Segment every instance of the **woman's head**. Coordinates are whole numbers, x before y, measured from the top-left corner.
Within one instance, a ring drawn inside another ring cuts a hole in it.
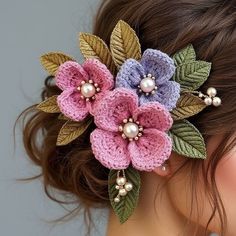
[[[188,159],[173,153],[169,161],[171,169],[170,176],[162,176],[166,181],[164,188],[168,189],[168,193],[174,205],[182,215],[206,228],[219,232],[225,220],[225,212],[228,219],[228,233],[236,234],[236,229],[233,223],[236,210],[230,207],[228,199],[236,196],[233,168],[236,168],[234,161],[236,157],[234,152],[236,123],[235,124],[236,112],[236,26],[235,1],[183,0],[156,1],[148,0],[104,0],[99,10],[95,22],[93,33],[101,38],[109,45],[111,32],[120,19],[124,20],[135,30],[140,40],[142,52],[149,48],[158,49],[168,54],[172,55],[190,43],[194,46],[198,59],[212,62],[212,69],[210,77],[200,90],[204,92],[210,87],[215,87],[222,100],[222,106],[215,108],[210,107],[189,119],[202,133],[207,144],[208,155],[206,160]],[[37,111],[35,105],[27,110],[24,129],[24,141],[27,152],[31,159],[42,168],[42,174],[46,190],[49,196],[53,198],[48,190],[50,186],[74,194],[85,207],[102,206],[109,206],[107,187],[108,169],[104,168],[93,156],[89,139],[91,133],[96,126],[92,123],[88,128],[79,138],[70,144],[62,147],[56,147],[57,135],[64,122],[58,119],[57,115],[44,113]],[[61,93],[52,82],[53,78],[48,77],[42,95],[42,99]],[[42,142],[38,143],[38,135],[43,134]],[[160,170],[156,170],[154,174],[161,175]],[[180,192],[179,189],[187,190]]]

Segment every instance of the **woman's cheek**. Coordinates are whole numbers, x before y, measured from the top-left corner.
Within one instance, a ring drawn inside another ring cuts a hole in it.
[[[229,231],[227,235],[231,236],[232,235],[236,235],[236,226],[235,222],[236,216],[236,148],[234,148],[231,152],[224,157],[222,159],[218,165],[217,169],[216,170],[216,183],[221,197],[226,211],[226,213],[228,220],[228,231]]]
[[[222,158],[219,162],[216,171],[216,182],[220,192],[222,196],[222,198],[227,199],[236,199],[236,145],[229,153],[222,157]],[[223,136],[218,135],[218,136],[213,137],[210,141],[207,146],[208,152],[208,156],[210,156],[220,144],[223,140]],[[227,200],[226,203],[227,205]]]
[[[227,199],[231,198],[234,199],[235,204],[236,202],[236,157],[236,153],[234,150],[234,153],[231,153],[223,158],[218,165],[216,172],[216,179],[217,185],[222,195],[222,197],[225,197],[227,194]]]

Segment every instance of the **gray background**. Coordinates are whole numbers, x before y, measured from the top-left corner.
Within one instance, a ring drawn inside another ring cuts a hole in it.
[[[19,129],[17,132],[17,144],[16,151],[14,154],[13,141],[13,134],[12,129],[17,116],[24,108],[39,101],[39,95],[45,78],[47,74],[42,68],[39,62],[39,56],[50,51],[61,51],[73,56],[79,60],[82,58],[78,47],[78,31],[91,32],[91,23],[97,7],[100,1],[92,0],[71,0],[67,1],[59,0],[0,0],[0,79],[1,83],[0,100],[1,109],[0,116],[0,229],[0,236],[63,236],[84,235],[83,230],[83,223],[79,217],[65,224],[51,224],[47,222],[63,215],[65,212],[60,206],[48,199],[44,193],[40,181],[35,181],[27,183],[19,183],[14,179],[31,176],[39,172],[27,159],[22,147]],[[96,220],[97,228],[92,235],[104,235],[106,220],[106,212],[102,212],[104,216],[98,223]],[[95,221],[101,212],[96,212],[95,217]]]

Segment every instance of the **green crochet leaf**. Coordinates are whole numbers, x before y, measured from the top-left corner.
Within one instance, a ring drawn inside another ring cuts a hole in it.
[[[211,69],[211,63],[203,61],[195,61],[183,64],[182,64],[176,68],[176,71],[173,80],[179,83],[182,89],[192,90],[196,90],[197,89],[208,79]]]
[[[180,120],[191,117],[192,116],[199,113],[200,112],[207,106],[204,102],[203,100],[198,97],[188,93],[186,93],[181,95],[177,103],[176,108],[171,111],[172,118],[175,120]]]
[[[139,192],[141,183],[140,176],[138,171],[131,167],[129,167],[129,168],[125,170],[125,173],[127,181],[132,183],[133,184],[133,188],[132,190],[128,192],[126,196],[121,196],[120,198],[120,202],[118,203],[114,202],[114,198],[118,195],[118,190],[114,187],[116,186],[117,170],[111,170],[109,174],[108,181],[108,189],[110,201],[113,208],[116,214],[119,218],[121,224],[128,220],[128,219],[132,214],[134,210],[137,205],[139,197]]]
[[[191,62],[192,61],[196,61],[196,54],[192,44],[189,44],[189,45],[175,54],[174,53],[173,59],[175,63],[176,66],[178,66],[182,64]]]
[[[170,131],[169,130],[169,134],[172,140],[173,146],[173,151],[174,151],[181,155],[192,158],[198,158],[205,159],[207,155],[206,152],[206,148],[204,140],[201,134],[195,126],[188,121],[186,120],[175,121]]]

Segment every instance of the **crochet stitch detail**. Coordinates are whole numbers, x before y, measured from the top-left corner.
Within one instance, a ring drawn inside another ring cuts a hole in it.
[[[151,171],[157,167],[161,166],[170,156],[172,149],[171,141],[170,137],[165,134],[165,133],[160,131],[156,129],[153,129],[149,128],[151,129],[146,129],[144,130],[144,134],[145,138],[141,138],[138,143],[134,142],[132,142],[128,145],[128,149],[131,156],[132,162],[133,167],[141,171]]]
[[[142,58],[139,62],[133,59],[127,59],[120,69],[117,75],[116,82],[116,87],[123,87],[128,88],[137,93],[139,97],[139,102],[141,105],[148,102],[156,101],[164,105],[168,110],[172,110],[176,105],[177,101],[180,96],[180,84],[174,81],[170,81],[174,74],[176,67],[175,69],[174,61],[166,54],[158,50],[152,49],[147,49],[143,54]],[[150,74],[155,77],[155,81],[157,88],[156,94],[151,94],[147,96],[143,93],[139,91],[138,86],[146,74]]]
[[[124,88],[119,88],[121,89],[115,89],[112,91],[108,92],[98,105],[95,110],[94,119],[95,124],[100,128],[103,129],[110,131],[114,131],[117,132],[118,130],[118,126],[123,123],[122,122],[123,120],[128,118],[131,117],[134,111],[138,106],[138,99],[136,95],[129,90]]]
[[[94,120],[97,127],[91,134],[90,138],[92,150],[96,159],[100,161],[104,166],[110,169],[126,169],[132,162],[133,167],[139,170],[147,171],[151,171],[162,164],[170,156],[172,148],[172,143],[166,132],[171,126],[173,122],[170,114],[166,108],[158,102],[154,102],[138,107],[138,96],[129,89],[121,88],[117,88],[105,95],[94,112]],[[131,141],[122,138],[121,134],[118,130],[119,125],[122,123],[122,120],[132,117],[141,123],[139,124],[144,127],[143,134],[137,141]]]
[[[60,66],[56,74],[55,80],[58,87],[64,91],[59,95],[57,99],[58,105],[62,113],[72,120],[76,121],[80,121],[84,119],[89,113],[93,114],[93,110],[97,103],[104,95],[107,91],[111,90],[114,86],[114,79],[112,75],[105,65],[96,59],[88,59],[81,65],[76,62],[72,61],[66,62]],[[89,82],[87,81],[91,80],[99,85],[100,91],[94,95],[95,99],[93,101],[89,101],[85,102],[84,98],[81,98],[81,94],[78,90],[78,88],[81,84],[82,81]]]

